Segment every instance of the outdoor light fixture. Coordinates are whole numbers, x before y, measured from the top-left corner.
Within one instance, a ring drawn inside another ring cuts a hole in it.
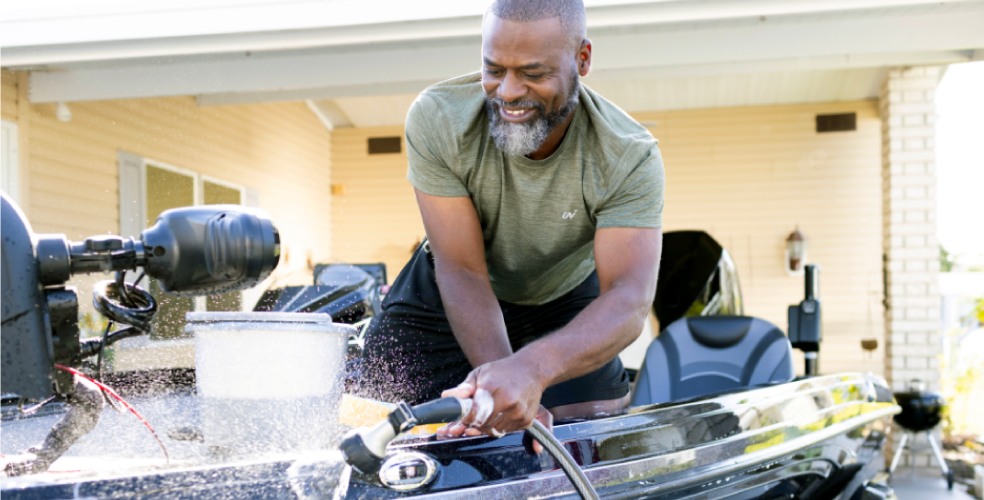
[[[71,121],[72,117],[71,111],[67,105],[63,102],[58,102],[56,110],[56,116],[59,121],[63,122],[67,122]]]
[[[786,239],[786,246],[784,262],[786,273],[792,276],[803,274],[804,266],[807,257],[806,246],[807,241],[803,234],[799,231],[798,226]]]

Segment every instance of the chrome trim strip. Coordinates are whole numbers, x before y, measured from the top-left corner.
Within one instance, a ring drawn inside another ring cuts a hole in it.
[[[774,461],[801,449],[809,448],[843,433],[897,413],[902,409],[891,403],[876,403],[863,400],[848,401],[819,409],[814,413],[717,440],[703,445],[639,459],[628,458],[613,464],[586,468],[585,473],[602,497],[616,499],[627,499],[701,483],[712,478],[721,478],[748,468]],[[525,478],[421,495],[422,498],[446,500],[472,500],[478,495],[484,500],[522,498],[543,498],[577,494],[566,477],[559,469]],[[753,439],[792,428],[805,429],[806,434],[746,453],[748,448],[755,445]],[[865,383],[864,376],[859,380],[848,375],[817,380],[819,385],[803,392],[812,393],[816,389],[828,389]],[[810,430],[810,426],[823,425],[836,415],[846,411],[854,411],[860,414],[816,430]],[[692,465],[699,458],[704,458],[704,465]],[[771,393],[773,388],[765,388],[762,393]],[[872,408],[873,403],[884,407]]]

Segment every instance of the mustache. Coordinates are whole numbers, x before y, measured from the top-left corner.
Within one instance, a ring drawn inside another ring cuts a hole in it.
[[[539,102],[528,100],[517,100],[508,102],[501,98],[497,97],[488,97],[487,100],[491,105],[501,107],[505,106],[508,107],[512,107],[535,108],[541,113],[545,114],[546,110],[545,106]]]

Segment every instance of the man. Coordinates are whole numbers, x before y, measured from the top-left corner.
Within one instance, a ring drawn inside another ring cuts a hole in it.
[[[409,110],[406,127],[409,171],[428,238],[396,279],[384,303],[384,313],[373,322],[366,339],[365,372],[372,388],[367,395],[415,404],[445,395],[476,399],[475,409],[465,419],[440,430],[441,436],[497,434],[528,428],[535,417],[549,426],[554,418],[585,418],[621,412],[627,406],[630,383],[617,355],[641,333],[655,292],[660,252],[664,172],[656,140],[627,114],[578,82],[590,70],[592,47],[586,36],[584,7],[581,0],[497,0],[483,19],[482,71],[440,83],[424,91]]]

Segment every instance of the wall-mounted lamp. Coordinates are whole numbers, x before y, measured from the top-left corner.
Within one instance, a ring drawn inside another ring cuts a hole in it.
[[[807,241],[804,235],[799,230],[797,226],[796,229],[786,238],[786,248],[784,258],[784,266],[787,274],[794,276],[803,274],[804,267],[807,257]]]
[[[71,111],[67,105],[63,102],[58,102],[56,110],[56,116],[59,121],[63,122],[67,122],[71,121],[72,117]]]

